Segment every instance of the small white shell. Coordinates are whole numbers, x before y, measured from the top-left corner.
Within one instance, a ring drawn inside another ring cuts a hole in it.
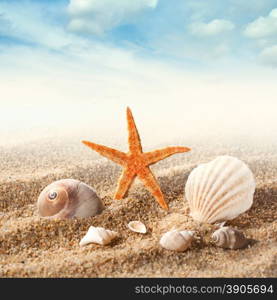
[[[253,202],[253,197],[255,190],[255,182],[253,174],[246,164],[236,158],[228,156],[219,156],[218,158],[208,163],[200,165],[192,171],[188,178],[185,189],[186,198],[190,208],[190,214],[194,220],[205,223],[217,223],[233,219],[250,208]]]
[[[226,227],[222,227],[216,231],[212,234],[212,238],[215,244],[220,247],[224,248],[235,249],[243,248],[247,245],[249,240],[243,235],[243,233],[233,228],[225,226]]]
[[[193,232],[191,231],[185,231],[174,230],[167,232],[161,237],[160,241],[160,245],[164,248],[168,250],[171,250],[181,252],[185,251],[191,244],[191,242],[193,238]]]
[[[110,243],[112,240],[118,236],[118,233],[110,230],[105,229],[101,227],[97,227],[91,226],[90,227],[88,231],[84,237],[81,240],[79,244],[81,246],[83,246],[90,243],[94,243],[102,245],[106,245]]]
[[[129,225],[127,225],[130,230],[135,232],[145,234],[147,231],[146,227],[142,222],[138,221],[132,221],[127,224]]]

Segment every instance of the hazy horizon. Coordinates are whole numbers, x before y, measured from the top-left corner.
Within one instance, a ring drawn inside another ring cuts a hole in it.
[[[100,143],[110,139],[126,140],[126,106],[131,107],[138,127],[147,145],[153,142],[162,143],[167,140],[182,139],[191,137],[234,136],[253,139],[261,137],[276,140],[277,124],[276,45],[274,28],[277,18],[276,9],[272,0],[265,1],[254,9],[255,5],[231,2],[225,7],[218,1],[200,1],[197,6],[191,1],[184,3],[175,0],[175,8],[163,0],[136,0],[131,3],[127,1],[120,2],[91,0],[75,1],[43,1],[39,3],[31,1],[1,1],[0,6],[0,93],[0,145],[14,144],[46,137],[66,137],[84,135],[85,139],[97,139]],[[171,21],[174,15],[177,23],[159,27],[160,19]],[[96,12],[100,18],[94,18]],[[22,16],[18,11],[25,11]]]

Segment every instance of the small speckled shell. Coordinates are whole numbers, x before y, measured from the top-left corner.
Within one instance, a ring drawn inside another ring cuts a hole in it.
[[[160,245],[164,248],[168,250],[176,251],[181,252],[185,251],[186,249],[190,247],[193,237],[193,232],[191,231],[185,231],[174,230],[167,232],[161,237],[160,241]]]
[[[142,222],[138,221],[132,221],[127,224],[129,225],[127,225],[130,230],[135,232],[145,234],[147,231],[146,227]]]
[[[215,244],[216,245],[223,248],[236,249],[242,248],[246,247],[248,243],[248,239],[243,235],[243,233],[233,228],[225,226],[220,228],[212,234],[212,238]]]
[[[37,201],[38,211],[39,215],[43,217],[62,218],[83,218],[93,216],[101,213],[104,208],[104,206],[101,200],[97,195],[93,188],[84,183],[77,180],[71,179],[63,179],[54,182],[44,188],[40,194]]]
[[[106,228],[90,226],[89,230],[88,231],[84,237],[81,240],[79,244],[81,246],[83,246],[90,243],[94,243],[102,245],[106,245],[108,244],[114,239],[118,236],[118,233],[110,230],[104,229]]]
[[[253,174],[246,164],[236,158],[228,156],[220,156],[208,163],[200,165],[192,171],[188,178],[185,189],[185,193],[190,209],[190,214],[194,220],[205,223],[216,223],[231,220],[247,210],[252,206],[255,189],[255,182]]]

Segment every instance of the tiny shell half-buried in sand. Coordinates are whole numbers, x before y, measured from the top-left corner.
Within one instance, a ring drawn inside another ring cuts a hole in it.
[[[97,214],[101,213],[104,208],[103,202],[101,200],[98,196],[93,188],[82,182],[74,179],[63,179],[54,182],[44,188],[40,194],[37,201],[38,211],[39,215],[43,217],[48,217],[64,219],[77,217],[78,218],[84,218],[97,215]]]

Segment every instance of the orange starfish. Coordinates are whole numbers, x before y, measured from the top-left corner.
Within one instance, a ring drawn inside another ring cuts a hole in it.
[[[143,153],[140,138],[132,115],[131,111],[127,106],[127,117],[129,137],[128,139],[129,145],[129,152],[125,153],[105,146],[86,141],[81,141],[86,145],[103,156],[122,166],[124,169],[119,181],[116,193],[115,194],[115,199],[122,199],[127,192],[133,181],[136,175],[139,177],[149,191],[150,191],[162,208],[168,211],[168,206],[164,199],[162,192],[154,176],[149,167],[149,165],[153,164],[176,153],[181,153],[189,151],[191,150],[186,147],[169,147],[151,152]]]

